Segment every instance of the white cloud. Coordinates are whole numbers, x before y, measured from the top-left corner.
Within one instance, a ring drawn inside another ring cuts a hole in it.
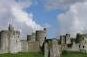
[[[12,13],[16,20],[18,20],[18,21],[23,23],[27,25],[27,26],[32,28],[33,32],[37,30],[39,30],[44,29],[42,27],[33,20],[33,16],[30,12],[30,14],[28,14],[24,11],[20,9],[16,8],[13,8],[12,11]]]
[[[80,2],[78,3],[77,3],[73,5],[71,5],[69,10],[66,12],[59,15],[58,16],[58,21],[60,21],[60,25],[61,27],[60,30],[61,28],[60,32],[63,33],[68,33],[69,32],[74,35],[76,33],[80,33],[78,32],[83,33],[87,33],[87,2]]]
[[[42,26],[36,23],[33,19],[33,14],[32,13],[28,13],[25,11],[23,10],[26,9],[28,7],[30,7],[32,3],[32,1],[28,0],[17,0],[19,1],[13,0],[0,0],[0,25],[1,31],[4,27],[5,28],[9,25],[7,25],[10,20],[11,17],[12,19],[12,23],[15,27],[16,25],[18,29],[21,29],[24,34],[29,34],[33,31],[34,33],[35,30],[39,30],[42,29]]]
[[[50,10],[57,9],[63,10],[67,10],[69,7],[70,6],[73,4],[77,3],[78,2],[82,2],[87,1],[87,0],[47,0],[45,5],[46,9]]]

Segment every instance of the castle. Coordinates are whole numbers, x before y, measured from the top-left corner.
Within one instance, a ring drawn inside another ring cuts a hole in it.
[[[38,30],[34,33],[31,34],[33,35],[27,35],[27,40],[21,40],[20,37],[21,39],[20,32],[20,31],[15,30],[13,26],[10,24],[9,25],[8,30],[1,30],[0,33],[0,53],[11,53],[24,52],[41,52],[43,48],[43,45],[47,36],[46,32],[47,34],[46,28],[45,28],[42,30]]]
[[[44,55],[44,57],[61,57],[62,52],[63,50],[70,51],[75,51],[80,52],[87,53],[87,34],[83,34],[77,33],[76,37],[74,38],[71,37],[70,34],[61,35],[60,38],[56,39],[58,38],[47,39],[47,29],[45,28],[42,30],[38,30],[34,33],[30,34],[32,35],[27,35],[27,39],[25,40],[21,40],[20,37],[21,39],[20,32],[20,31],[15,30],[13,26],[10,24],[9,25],[8,30],[1,30],[0,33],[0,54],[5,53],[11,53],[26,52],[42,52]]]

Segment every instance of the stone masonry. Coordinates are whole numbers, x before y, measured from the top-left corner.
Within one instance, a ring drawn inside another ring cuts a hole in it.
[[[42,30],[38,30],[30,35],[27,35],[27,39],[23,40],[21,40],[20,31],[15,30],[15,29],[10,23],[9,26],[7,30],[1,30],[0,33],[0,54],[3,53],[11,53],[26,52],[40,52],[44,54],[44,57],[61,57],[62,51],[66,50],[67,51],[76,51],[80,52],[87,53],[87,34],[85,34],[77,33],[76,37],[74,38],[70,36],[70,34],[61,35],[60,38],[56,39],[58,38],[54,39],[56,38],[48,39],[47,38],[47,29],[45,28]]]

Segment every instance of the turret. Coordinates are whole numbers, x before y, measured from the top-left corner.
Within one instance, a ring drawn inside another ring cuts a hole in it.
[[[13,31],[14,29],[14,28],[10,23],[8,29],[9,31]]]

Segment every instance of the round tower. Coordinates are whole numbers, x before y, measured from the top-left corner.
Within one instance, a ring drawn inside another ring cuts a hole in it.
[[[36,41],[39,41],[41,47],[42,47],[45,40],[47,36],[47,31],[45,27],[43,30],[40,30],[36,31]]]
[[[0,38],[1,42],[1,44],[0,42],[1,46],[0,48],[2,52],[3,53],[8,53],[9,51],[9,41],[8,37],[9,39],[8,35],[8,31],[2,31],[0,32],[0,36],[1,40]]]

